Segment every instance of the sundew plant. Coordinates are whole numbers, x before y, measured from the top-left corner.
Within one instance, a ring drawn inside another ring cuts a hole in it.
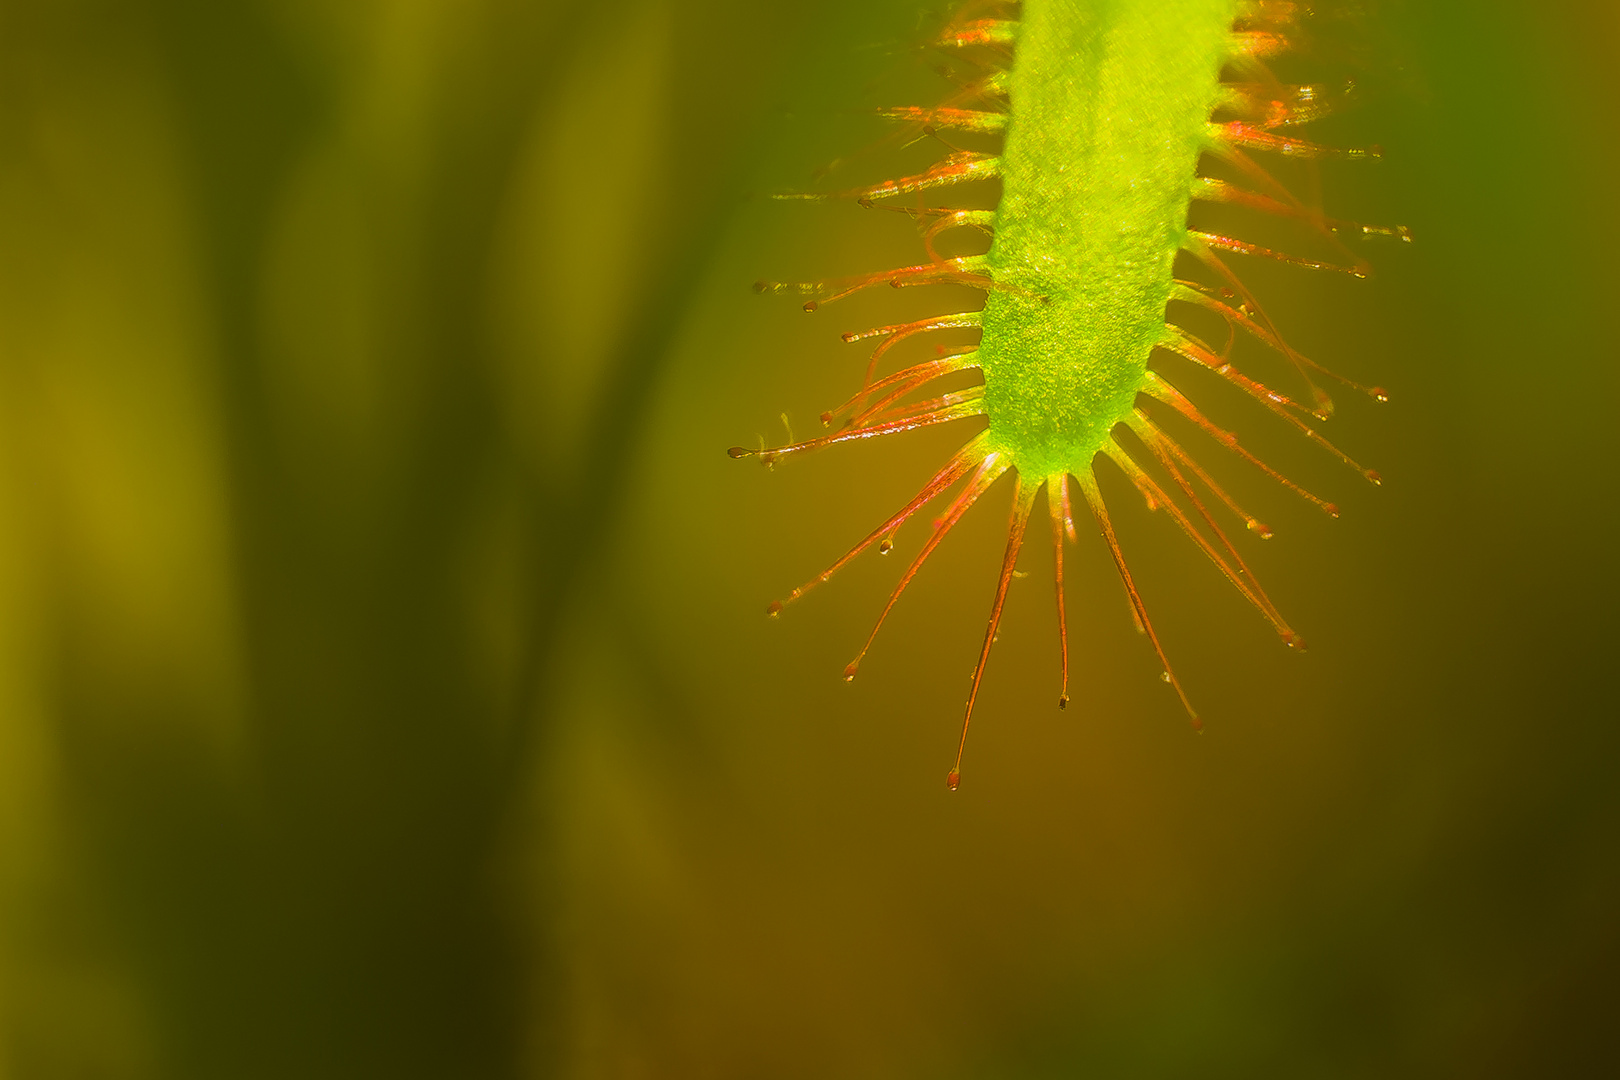
[[[1282,81],[1277,58],[1308,51],[1313,9],[1279,0],[1028,0],[965,4],[932,44],[949,55],[958,89],[939,105],[885,107],[900,139],[934,139],[944,154],[924,171],[849,190],[793,194],[791,198],[842,199],[915,217],[924,249],[920,262],[836,281],[760,283],[763,292],[804,295],[807,312],[863,289],[953,283],[981,290],[983,306],[844,334],[845,341],[876,341],[864,379],[851,398],[820,417],[828,433],[780,447],[729,451],[768,464],[835,444],[888,437],[934,425],[961,424],[966,440],[916,495],[830,567],[768,607],[773,617],[870,547],[888,552],[903,525],[937,499],[948,499],[844,676],[853,679],[884,618],[952,527],[1000,480],[1012,503],[1006,545],[947,784],[958,787],[967,733],[1019,553],[1043,489],[1055,559],[1055,591],[1062,656],[1058,706],[1069,701],[1062,550],[1088,514],[1103,536],[1136,619],[1195,728],[1202,724],[1150,621],[1098,485],[1100,471],[1118,470],[1149,507],[1166,513],[1291,648],[1303,643],[1252,573],[1231,534],[1233,521],[1261,540],[1272,534],[1207,472],[1198,455],[1213,442],[1333,517],[1337,506],[1297,485],[1205,415],[1196,398],[1207,392],[1244,394],[1375,485],[1381,478],[1340,451],[1318,431],[1335,408],[1326,383],[1385,399],[1385,391],[1343,379],[1292,347],[1237,272],[1243,260],[1268,259],[1365,277],[1369,264],[1350,244],[1364,238],[1410,239],[1406,229],[1331,219],[1272,176],[1267,158],[1371,158],[1377,148],[1332,148],[1301,137],[1298,129],[1345,106],[1354,86]],[[1292,225],[1300,242],[1285,250],[1191,224],[1196,204],[1221,204]],[[906,366],[887,363],[901,342],[943,330],[977,330],[977,345],[945,348]],[[940,202],[958,184],[999,181],[1000,197],[991,207]],[[1233,346],[1247,338],[1273,359],[1282,378],[1241,369]],[[949,254],[963,232],[987,238],[977,253]],[[977,376],[977,385],[960,388],[961,373]],[[958,375],[947,393],[937,383]]]

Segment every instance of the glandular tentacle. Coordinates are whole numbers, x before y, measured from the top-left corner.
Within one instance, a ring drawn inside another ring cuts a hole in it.
[[[1339,517],[1339,510],[1337,506],[1313,494],[1284,475],[1241,445],[1236,435],[1214,424],[1188,399],[1158,373],[1149,372],[1149,378],[1142,393],[1171,407],[1223,446],[1272,479],[1333,517]]]
[[[1084,474],[1075,476],[1085,500],[1098,524],[1127,594],[1138,629],[1147,636],[1161,664],[1163,677],[1174,689],[1195,729],[1202,730],[1202,722],[1175,674],[1151,621],[1130,572],[1093,473],[1089,468]]]
[[[955,791],[960,783],[961,765],[968,731],[988,660],[995,641],[1002,612],[1038,487],[1015,475],[1015,488],[1007,541],[992,607],[979,657],[972,676],[955,763],[948,774],[947,783],[950,790]]]
[[[860,664],[870,649],[889,613],[922,566],[952,528],[993,483],[1011,467],[1004,455],[991,452],[979,461],[971,479],[936,522],[930,535],[893,590],[877,621],[857,656],[845,667],[844,676],[846,681],[853,680]]]
[[[982,439],[974,439],[955,455],[948,464],[932,477],[908,503],[818,576],[795,589],[786,597],[769,605],[767,613],[773,617],[780,614],[785,605],[799,599],[817,585],[826,582],[838,571],[875,543],[892,546],[893,539],[901,526],[926,505],[973,470],[983,459]]]

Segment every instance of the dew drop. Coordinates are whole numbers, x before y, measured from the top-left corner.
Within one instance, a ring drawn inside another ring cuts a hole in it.
[[[1366,478],[1375,485],[1382,486],[1382,480],[1381,476],[1377,471],[1368,469],[1366,473]]]
[[[766,613],[769,618],[778,618],[783,608],[783,603],[780,601],[773,601],[767,606]]]
[[[1058,705],[1059,709],[1066,709],[1069,699],[1068,694],[1062,694],[1058,700]]]
[[[814,300],[811,300],[804,303],[803,310],[807,312],[813,312],[817,310],[819,306],[818,302]]]
[[[857,332],[849,331],[840,335],[842,341],[846,343],[852,343],[859,340],[860,336]]]
[[[848,682],[852,682],[857,672],[858,666],[858,662],[852,662],[844,668],[843,677],[844,681]]]
[[[732,446],[727,451],[728,456],[733,459],[740,459],[749,455],[749,451],[741,446]]]
[[[952,768],[947,775],[947,785],[949,790],[953,792],[958,789],[960,782],[960,772],[957,768]]]
[[[1375,386],[1369,390],[1370,395],[1376,400],[1381,403],[1386,403],[1389,399],[1388,393],[1384,388]]]
[[[1340,509],[1336,504],[1330,503],[1326,503],[1323,508],[1332,518],[1340,518]]]
[[[818,416],[823,427],[829,427],[833,418],[833,413],[830,411],[825,411]]]
[[[1302,654],[1308,651],[1305,641],[1295,633],[1283,639],[1286,645],[1295,651]]]
[[[1166,683],[1172,683],[1172,674],[1167,670],[1161,671],[1161,680]]]
[[[1263,540],[1269,540],[1273,538],[1274,534],[1273,530],[1265,524],[1255,519],[1250,518],[1247,523],[1247,528],[1258,536]]]
[[[891,539],[885,537],[880,542],[878,550],[881,555],[887,555],[893,550],[894,544]]]

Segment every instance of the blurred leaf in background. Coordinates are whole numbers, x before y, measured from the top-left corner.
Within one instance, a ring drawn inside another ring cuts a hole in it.
[[[1376,170],[1324,169],[1325,201],[1410,221],[1420,243],[1380,254],[1373,284],[1268,274],[1262,293],[1308,353],[1393,391],[1388,407],[1347,401],[1335,434],[1386,477],[1374,493],[1279,438],[1281,454],[1346,506],[1343,521],[1320,520],[1257,483],[1244,493],[1279,531],[1252,561],[1314,651],[1289,655],[1207,566],[1147,513],[1121,512],[1145,588],[1212,730],[1193,740],[1135,634],[1099,542],[1083,541],[1069,565],[1078,693],[1059,714],[1047,569],[1035,544],[1010,601],[962,793],[941,783],[1000,548],[1000,511],[972,514],[918,580],[853,687],[838,678],[898,569],[874,555],[774,625],[762,606],[820,568],[917,486],[957,435],[827,454],[767,473],[726,459],[725,446],[800,426],[847,393],[865,357],[836,334],[938,309],[928,296],[870,296],[813,317],[748,290],[754,279],[832,276],[911,259],[918,240],[904,216],[745,197],[793,186],[882,130],[862,108],[944,95],[915,44],[939,16],[908,2],[759,5],[736,0],[269,2],[0,0],[0,1077],[282,1077],[1537,1076],[1588,1073],[1607,1045],[1620,943],[1613,665],[1616,356],[1604,314],[1614,304],[1620,24],[1613,5],[1380,4],[1381,31],[1428,94],[1386,94],[1344,131],[1387,148]]]
[[[551,807],[534,774],[555,717],[550,682],[611,522],[625,520],[621,478],[662,359],[764,122],[835,44],[836,16],[734,3],[138,3],[56,1],[0,4],[0,812],[3,949],[0,1072],[7,1076],[517,1076],[555,1063],[557,981],[546,936],[555,902]]]

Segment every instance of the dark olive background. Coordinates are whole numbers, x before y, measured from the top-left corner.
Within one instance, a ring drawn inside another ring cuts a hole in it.
[[[839,680],[920,528],[769,624],[762,605],[821,568],[910,493],[962,436],[950,430],[761,469],[726,459],[725,446],[804,431],[854,384],[864,355],[836,334],[940,308],[924,291],[861,298],[812,316],[748,288],[756,278],[846,274],[916,257],[916,234],[901,216],[761,199],[879,131],[860,107],[944,92],[912,44],[938,22],[909,3],[442,0],[395,3],[0,2],[0,1078],[1587,1076],[1614,1067],[1620,898],[1615,560],[1620,18],[1612,4],[1388,3],[1359,29],[1367,104],[1323,136],[1383,143],[1384,162],[1319,169],[1327,206],[1411,223],[1417,245],[1376,248],[1370,283],[1259,265],[1250,276],[1296,344],[1335,368],[1391,389],[1387,406],[1346,394],[1331,433],[1386,478],[1376,490],[1218,391],[1211,405],[1293,475],[1344,505],[1335,523],[1230,465],[1221,471],[1279,534],[1244,551],[1312,650],[1291,655],[1185,540],[1114,486],[1121,530],[1163,635],[1209,727],[1191,735],[1090,534],[1070,556],[1074,704],[1060,714],[1045,535],[1024,554],[956,795],[943,784],[1005,528],[1005,493],[994,491],[921,574],[852,687]],[[917,147],[849,166],[874,176],[928,156]]]

